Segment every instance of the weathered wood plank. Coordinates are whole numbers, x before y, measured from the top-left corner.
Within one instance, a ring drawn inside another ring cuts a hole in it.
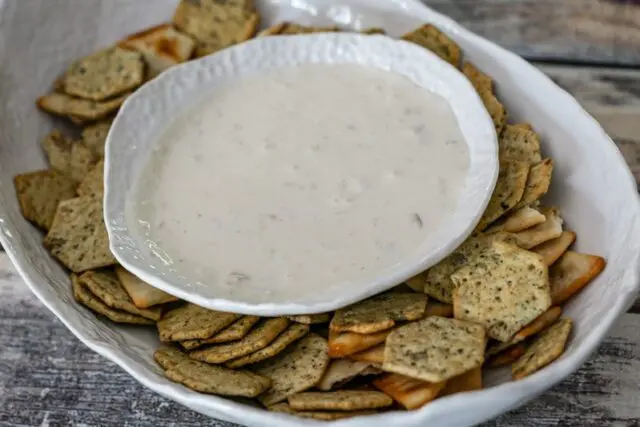
[[[121,369],[89,350],[69,333],[64,326],[35,299],[9,265],[6,255],[0,257],[0,380],[0,425],[53,426],[65,425],[116,426],[129,425],[154,427],[162,425],[233,427],[229,424],[209,419],[161,397],[143,388]],[[630,314],[624,316],[600,350],[584,367],[556,388],[530,404],[485,425],[498,427],[569,426],[626,426],[629,420],[640,420],[640,332],[637,328],[640,316]]]
[[[530,59],[595,62],[600,63],[635,65],[640,64],[640,3],[635,0],[424,0],[427,5],[453,18],[469,29],[502,45]]]

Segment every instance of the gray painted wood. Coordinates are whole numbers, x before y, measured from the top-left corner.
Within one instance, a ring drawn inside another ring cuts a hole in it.
[[[436,10],[452,17],[466,27],[528,58],[535,59],[565,60],[617,64],[640,65],[640,3],[636,0],[422,0],[428,5]]]

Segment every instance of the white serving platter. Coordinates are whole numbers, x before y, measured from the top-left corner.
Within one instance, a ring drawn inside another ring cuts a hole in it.
[[[640,280],[640,206],[635,182],[618,150],[596,121],[587,114],[573,98],[524,60],[469,32],[451,20],[425,7],[416,0],[258,0],[265,25],[282,20],[321,24],[334,23],[354,28],[383,27],[393,36],[397,36],[425,22],[435,23],[461,45],[467,57],[496,79],[499,98],[505,103],[513,121],[528,121],[542,135],[544,152],[556,161],[555,181],[548,200],[561,208],[569,228],[578,233],[577,250],[602,255],[608,260],[608,267],[593,283],[566,307],[565,314],[576,320],[576,328],[566,353],[551,366],[521,381],[510,383],[507,371],[496,371],[485,378],[487,389],[439,399],[415,412],[397,412],[336,422],[335,426],[372,427],[391,425],[456,427],[476,424],[524,404],[574,372],[597,347],[616,320],[634,301]],[[177,2],[173,0],[154,0],[153,5],[137,0],[31,0],[27,1],[0,1],[0,95],[0,241],[26,283],[51,311],[86,345],[119,365],[146,387],[209,416],[246,425],[282,427],[312,425],[316,422],[275,414],[238,402],[197,393],[166,380],[151,357],[158,342],[154,331],[118,326],[99,319],[73,301],[66,272],[46,253],[41,244],[42,235],[21,217],[11,181],[15,174],[45,167],[44,157],[39,145],[40,138],[57,123],[35,109],[34,100],[50,89],[53,80],[74,59],[114,42],[125,35],[169,19]]]

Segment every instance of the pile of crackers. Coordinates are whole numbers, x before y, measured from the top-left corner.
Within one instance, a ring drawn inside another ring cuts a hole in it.
[[[493,196],[473,235],[442,262],[393,289],[331,313],[268,318],[205,309],[155,289],[118,265],[110,250],[102,215],[104,143],[114,115],[124,100],[141,85],[175,64],[212,53],[255,36],[260,18],[250,0],[182,0],[172,22],[130,36],[113,46],[78,60],[55,81],[53,91],[36,102],[41,109],[82,126],[80,138],[54,130],[41,142],[50,168],[15,176],[16,193],[24,217],[45,232],[44,247],[70,271],[70,288],[77,302],[114,323],[156,326],[162,344],[153,356],[169,379],[199,392],[232,397],[256,398],[266,409],[325,421],[395,409],[416,409],[439,397],[483,388],[484,370],[510,365],[515,381],[548,365],[562,354],[572,331],[572,320],[562,316],[562,307],[605,268],[604,258],[570,250],[577,235],[566,228],[559,208],[540,204],[550,186],[554,163],[543,155],[538,134],[528,123],[508,124],[506,109],[495,95],[492,79],[467,61],[463,62],[460,47],[435,27],[427,24],[402,37],[434,52],[467,75],[493,119],[499,138],[500,175]],[[341,31],[338,27],[309,27],[283,22],[261,32],[259,36]],[[382,29],[368,29],[366,34],[382,34]]]

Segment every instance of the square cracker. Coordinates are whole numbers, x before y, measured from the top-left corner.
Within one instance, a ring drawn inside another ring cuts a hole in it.
[[[351,332],[341,333],[329,331],[329,337],[328,342],[329,350],[329,356],[332,358],[339,358],[363,351],[384,342],[389,334],[391,333],[392,329],[387,330],[371,334],[360,334]]]
[[[255,372],[272,379],[272,387],[258,398],[266,407],[283,401],[293,394],[308,390],[316,385],[324,374],[329,364],[327,341],[318,335],[312,333],[298,341],[274,358],[266,360],[254,368]]]
[[[539,138],[536,132],[530,128],[519,125],[511,125],[507,124],[500,135],[499,140],[499,155],[500,161],[519,161],[534,165],[542,161],[540,143]]]
[[[93,196],[102,199],[104,192],[104,162],[101,158],[86,175],[76,190],[80,196]]]
[[[147,65],[147,77],[154,77],[170,67],[189,60],[195,48],[195,41],[189,36],[178,31],[171,24],[162,24],[131,35],[117,44],[124,49],[133,50],[141,53]]]
[[[442,391],[440,395],[443,396],[464,392],[479,390],[483,388],[482,367],[477,367],[448,380],[445,387]]]
[[[216,364],[224,363],[250,354],[258,351],[266,347],[276,339],[289,325],[289,320],[283,317],[263,319],[250,333],[241,340],[227,344],[213,346],[190,353],[191,358],[209,363]]]
[[[321,380],[316,384],[316,388],[323,391],[328,391],[341,386],[362,373],[366,373],[371,366],[369,363],[344,359],[332,360]]]
[[[556,238],[543,243],[530,250],[540,255],[544,258],[546,264],[549,266],[553,265],[569,248],[576,240],[576,233],[569,231],[563,231],[561,235]]]
[[[295,322],[309,325],[316,324],[328,323],[331,319],[331,314],[327,313],[321,313],[319,314],[303,315],[287,316],[290,320]]]
[[[298,411],[291,408],[289,404],[283,402],[272,405],[267,408],[269,411],[283,413],[297,416],[303,418],[324,421],[331,421],[355,417],[377,414],[377,412],[373,410],[349,411]]]
[[[460,320],[437,317],[433,316],[404,326],[397,329],[390,334],[386,341],[383,370],[430,382],[442,382],[482,365],[484,361],[486,338],[484,327],[476,323]]]
[[[112,99],[98,102],[74,97],[66,94],[58,93],[53,93],[40,97],[37,101],[37,106],[45,111],[58,116],[68,117],[77,123],[81,123],[95,121],[105,118],[118,110],[131,93],[126,93]]]
[[[535,165],[531,166],[524,192],[521,199],[515,208],[519,208],[533,203],[541,199],[548,191],[550,187],[554,165],[552,159],[547,158]]]
[[[498,241],[515,242],[514,237],[507,233],[497,233],[489,235],[477,235],[469,238],[450,255],[440,262],[422,274],[411,279],[408,281],[418,282],[422,284],[423,291],[431,297],[439,301],[449,304],[453,302],[453,295],[454,285],[450,277],[455,271],[461,268],[469,263],[494,241]],[[427,306],[427,311],[429,311],[430,300]]]
[[[207,344],[220,344],[239,340],[245,337],[251,329],[260,319],[260,317],[248,315],[242,317],[221,331],[209,338],[201,340],[191,340],[181,341],[180,345],[187,350],[191,350]]]
[[[147,318],[154,321],[160,320],[161,314],[161,308],[149,308],[145,309],[137,308],[113,272],[106,270],[88,271],[82,274],[79,278],[80,282],[109,307]]]
[[[75,62],[64,75],[62,83],[64,92],[69,95],[97,102],[106,100],[130,91],[134,90],[143,83],[145,67],[141,54],[117,47],[113,47],[94,53]]]
[[[308,325],[293,323],[273,341],[265,347],[257,351],[230,361],[226,363],[226,366],[230,368],[238,368],[247,365],[254,364],[273,357],[285,350],[289,345],[302,338],[308,334],[310,329]]]
[[[76,186],[75,182],[65,175],[55,170],[43,170],[14,176],[14,184],[22,215],[28,220],[44,230],[48,230],[52,225],[56,210],[59,203],[64,200],[74,198],[76,194]]]
[[[390,397],[383,393],[378,391],[339,390],[337,391],[303,392],[292,395],[288,399],[289,406],[296,410],[307,411],[312,410],[347,411],[384,408],[392,405],[393,401]]]
[[[419,45],[433,52],[437,55],[457,68],[459,66],[461,55],[461,50],[457,44],[445,34],[432,24],[426,24],[402,36],[402,39]]]
[[[549,274],[551,286],[551,296],[554,304],[561,304],[565,302],[580,291],[604,270],[606,263],[603,257],[575,252],[573,251],[567,251],[550,269]]]
[[[488,205],[480,221],[476,228],[477,231],[483,231],[492,223],[500,218],[514,208],[522,198],[527,184],[527,178],[529,174],[529,164],[522,162],[503,162],[500,166],[498,179],[493,193]]]
[[[330,324],[330,329],[335,332],[353,332],[363,334],[373,333],[388,329],[394,326],[397,321],[408,321],[423,318],[427,303],[427,295],[418,293],[383,293],[341,309],[337,310]]]
[[[411,410],[417,409],[434,400],[441,392],[447,382],[439,382],[433,383],[412,378],[402,375],[393,373],[389,373],[373,381],[373,385],[380,390],[391,397],[406,409]]]
[[[187,355],[179,350],[175,348],[169,347],[158,348],[154,353],[154,359],[165,371],[176,366],[180,363],[189,359]]]
[[[117,277],[121,285],[137,308],[144,309],[154,306],[176,301],[179,299],[159,289],[153,287],[140,279],[120,266],[116,266],[114,270]]]
[[[180,383],[191,389],[199,392],[225,396],[254,397],[259,395],[269,388],[271,381],[267,378],[261,375],[245,370],[233,370],[192,360],[186,360],[169,369],[165,372],[165,376],[172,381]]]
[[[80,141],[74,141],[63,136],[61,132],[56,129],[44,138],[42,142],[43,148],[47,155],[51,167],[63,173],[68,176],[77,183],[81,182],[92,168],[95,162],[94,156],[88,148]]]
[[[559,237],[562,235],[563,227],[563,220],[557,208],[547,208],[542,211],[546,219],[544,222],[536,226],[522,231],[515,234],[516,244],[523,249],[530,249],[545,242]]]
[[[454,294],[454,318],[478,323],[485,326],[490,337],[503,342],[509,341],[517,332],[547,310],[551,304],[548,270],[542,258],[538,255],[507,243],[497,241],[483,251],[475,261],[452,274],[451,278],[456,287]]]
[[[214,0],[201,0],[197,2],[186,0],[182,0],[178,6],[174,16],[174,23],[176,27],[196,40],[195,56],[201,57],[218,51],[249,39],[255,35],[259,22],[259,16],[256,12],[252,0],[240,0],[222,3]]]
[[[511,212],[488,228],[484,233],[491,233],[501,231],[512,233],[516,233],[523,231],[540,224],[544,223],[546,219],[545,215],[535,208],[529,206],[525,206]]]
[[[525,354],[518,359],[512,366],[512,375],[513,379],[521,379],[541,369],[560,357],[564,350],[572,329],[573,323],[571,319],[565,318],[559,320],[545,331],[534,341]]]
[[[109,242],[107,232],[104,224],[101,200],[88,196],[84,196],[59,202],[52,225],[44,240],[44,245],[50,252],[54,256],[72,271],[77,273],[92,269],[114,265],[116,261],[109,248]]]
[[[201,307],[191,303],[187,303],[165,313],[157,323],[157,327],[159,332],[160,340],[165,342],[172,341],[179,341],[193,339],[206,339],[223,329],[238,319],[242,315],[212,310]]]
[[[106,119],[85,127],[82,131],[82,139],[84,143],[92,152],[95,158],[99,158],[104,157],[105,143],[110,129],[112,125],[113,119]]]
[[[133,324],[146,325],[150,325],[154,323],[152,320],[123,311],[114,309],[106,305],[86,288],[75,274],[71,274],[71,278],[73,295],[75,300],[93,311],[106,317],[110,320],[117,323]]]

